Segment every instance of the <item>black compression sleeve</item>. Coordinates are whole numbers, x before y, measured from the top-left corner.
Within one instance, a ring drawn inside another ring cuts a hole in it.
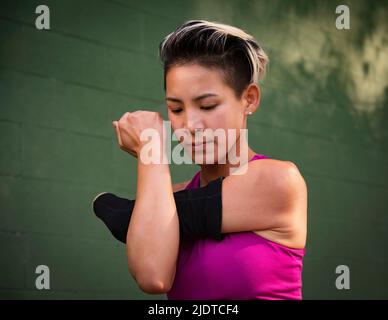
[[[222,182],[225,177],[221,177],[210,182],[207,186],[193,189],[182,190],[174,193],[174,197],[178,214],[180,233],[181,239],[194,238],[212,238],[218,240],[222,240],[223,236],[221,232],[222,218]],[[97,197],[93,204],[93,209],[95,213],[106,225],[117,240],[126,243],[126,236],[132,213],[136,201],[118,197],[111,193],[106,193]]]
[[[181,234],[185,238],[194,238],[198,237],[211,238],[218,240],[222,239],[221,231],[222,219],[222,182],[225,177],[221,177],[210,182],[207,186],[193,189],[182,190],[174,193],[174,197],[178,214]]]

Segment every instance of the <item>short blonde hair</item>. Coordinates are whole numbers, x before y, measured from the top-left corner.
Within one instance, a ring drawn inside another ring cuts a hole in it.
[[[189,63],[197,63],[209,67],[217,67],[223,71],[224,79],[235,91],[237,97],[239,98],[248,84],[253,83],[257,83],[264,77],[266,65],[269,61],[268,56],[251,35],[236,27],[221,23],[202,20],[188,20],[171,33],[167,35],[159,45],[159,56],[164,65],[164,87],[166,90],[166,74],[171,66]]]

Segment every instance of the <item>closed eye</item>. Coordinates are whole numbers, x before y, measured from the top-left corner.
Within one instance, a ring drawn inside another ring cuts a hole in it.
[[[218,105],[214,105],[212,106],[202,106],[201,109],[205,110],[209,110],[213,109]]]
[[[202,106],[201,108],[202,110],[206,110],[206,111],[214,109],[217,105],[212,105],[214,106]],[[172,113],[177,114],[181,112],[183,110],[181,109],[174,109],[176,110],[171,110]]]

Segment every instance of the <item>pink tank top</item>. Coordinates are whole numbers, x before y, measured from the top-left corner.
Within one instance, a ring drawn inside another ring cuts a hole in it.
[[[293,249],[266,239],[253,232],[227,233],[221,242],[211,239],[205,239],[185,240],[180,243],[176,273],[172,289],[167,293],[167,298],[171,300],[228,300],[277,299],[302,300],[302,268],[305,249]],[[186,187],[187,189],[200,187],[200,170]],[[264,155],[257,154],[249,161],[270,158]]]

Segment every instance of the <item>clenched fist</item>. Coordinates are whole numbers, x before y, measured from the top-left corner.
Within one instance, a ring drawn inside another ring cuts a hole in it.
[[[114,128],[115,126],[118,143],[121,149],[129,153],[138,159],[142,147],[146,144],[150,143],[150,135],[152,134],[153,139],[152,140],[154,144],[157,143],[157,146],[153,145],[155,147],[164,148],[166,134],[161,115],[157,112],[145,111],[140,110],[133,112],[127,112],[117,121],[113,121]]]

